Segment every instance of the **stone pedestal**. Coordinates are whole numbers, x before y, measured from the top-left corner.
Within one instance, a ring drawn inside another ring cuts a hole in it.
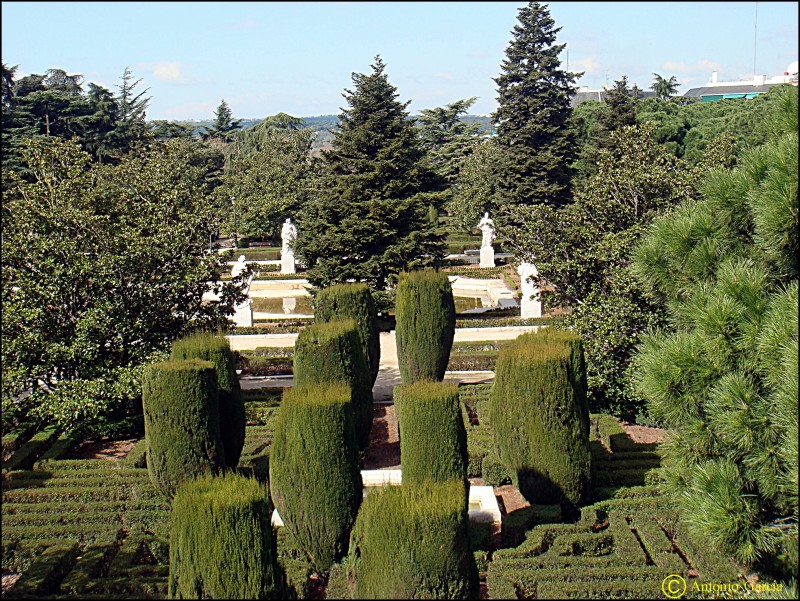
[[[281,260],[281,274],[296,274],[296,267],[294,253],[292,252],[282,253]]]
[[[294,312],[296,308],[296,304],[297,300],[295,297],[284,297],[282,303],[282,307],[285,314],[290,314]]]
[[[236,306],[232,318],[237,327],[253,327],[253,321],[252,300],[248,298],[246,301]]]
[[[523,318],[527,318],[542,317],[541,301],[539,299],[539,293],[538,288],[531,297],[523,297],[520,302],[521,311],[520,316]]]
[[[480,249],[480,262],[479,267],[483,268],[488,267],[495,267],[494,250],[492,246],[485,246]]]

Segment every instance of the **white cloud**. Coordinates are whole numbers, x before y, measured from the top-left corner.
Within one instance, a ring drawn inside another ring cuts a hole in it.
[[[170,83],[188,83],[189,81],[182,72],[182,65],[178,62],[161,62],[155,64],[152,69],[154,77],[159,80]]]
[[[689,64],[683,61],[667,61],[662,64],[663,71],[675,74],[693,74],[699,72],[706,72],[708,76],[713,71],[719,71],[721,68],[720,64],[706,59],[702,59]]]
[[[583,72],[587,75],[600,73],[601,67],[594,54],[584,58],[580,58],[576,60],[571,58],[569,62],[569,70],[572,72]],[[562,59],[562,66],[566,67],[566,64]]]

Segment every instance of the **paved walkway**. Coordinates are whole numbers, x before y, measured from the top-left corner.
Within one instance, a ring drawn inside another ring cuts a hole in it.
[[[393,388],[401,383],[396,350],[395,332],[380,333],[381,353],[378,376],[373,389],[373,399],[378,402],[391,401]],[[537,330],[539,326],[510,326],[489,328],[460,328],[455,331],[454,342],[477,341],[490,341],[514,339],[521,334]],[[293,347],[298,334],[258,334],[254,335],[228,335],[232,350],[251,350],[261,346],[274,347]],[[481,383],[493,381],[494,371],[448,371],[445,375],[445,381],[452,381],[462,383]],[[240,385],[245,389],[253,388],[291,386],[294,380],[290,375],[258,378],[243,378]]]

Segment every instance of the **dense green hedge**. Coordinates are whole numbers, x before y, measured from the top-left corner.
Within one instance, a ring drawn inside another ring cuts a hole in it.
[[[334,285],[319,291],[314,301],[315,309],[315,318],[317,322],[328,322],[333,320],[350,318],[355,321],[364,353],[367,359],[371,376],[371,386],[375,383],[379,369],[380,355],[380,345],[376,307],[368,285],[364,283],[348,283]]]
[[[426,480],[441,482],[457,479],[466,482],[467,452],[466,432],[461,412],[457,385],[450,383],[422,381],[397,387],[394,396],[400,434],[400,453],[404,484],[421,483]]]
[[[573,369],[572,349],[561,342],[538,338],[536,333],[518,337],[514,344],[501,350],[497,361],[495,382],[490,401],[490,419],[501,458],[521,493],[532,503],[579,505],[588,497],[591,487],[591,457],[581,409]]]
[[[362,482],[358,461],[358,447],[356,443],[350,390],[345,384],[337,382],[325,384],[300,384],[286,390],[275,423],[274,439],[270,455],[269,480],[273,501],[286,527],[298,544],[305,550],[315,567],[320,571],[326,570],[347,552],[348,539],[362,498]]]
[[[209,361],[215,365],[219,390],[219,420],[220,430],[227,468],[235,469],[238,465],[245,436],[245,417],[240,385],[236,371],[235,358],[227,338],[206,332],[199,332],[175,341],[172,347],[171,359],[178,360],[195,358]]]
[[[455,307],[450,283],[446,274],[438,271],[424,270],[401,274],[397,288],[396,311],[396,339],[399,367],[402,383],[407,384],[422,380],[443,381],[454,337],[455,323]]]
[[[167,497],[172,497],[179,483],[207,472],[215,472],[225,467],[224,451],[219,428],[219,396],[216,370],[211,362],[193,359],[178,361],[169,361],[148,365],[144,370],[142,395],[147,446],[147,466],[153,485]]]
[[[169,598],[213,598],[246,599],[284,598],[284,586],[276,559],[277,553],[270,520],[269,496],[266,488],[253,479],[229,473],[221,477],[206,476],[181,484],[174,497],[170,542]]]
[[[450,481],[444,483],[404,484],[399,487],[389,487],[366,495],[352,534],[350,555],[355,577],[355,598],[365,599],[374,598],[404,599],[421,598],[456,599],[478,598],[478,575],[473,556],[468,549],[467,526],[466,488],[463,481]]]
[[[586,362],[582,338],[577,333],[555,328],[542,328],[535,334],[526,334],[530,340],[545,344],[550,343],[560,343],[566,345],[570,350],[574,386],[576,398],[581,414],[581,422],[584,436],[589,437],[589,413],[587,395],[587,385]]]
[[[355,321],[349,319],[314,324],[300,333],[295,344],[294,363],[294,384],[344,382],[350,386],[355,430],[359,448],[363,450],[368,446],[370,432],[372,425],[373,403],[372,390],[368,368]]]

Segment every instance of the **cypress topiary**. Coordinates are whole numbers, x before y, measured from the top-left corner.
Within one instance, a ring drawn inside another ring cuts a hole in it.
[[[427,482],[419,484],[404,483],[398,487],[389,487],[366,495],[351,537],[350,550],[355,579],[355,598],[365,599],[374,598],[404,599],[421,598],[456,599],[478,598],[478,575],[473,555],[469,551],[467,539],[467,508],[465,483],[459,479],[441,483]]]
[[[403,482],[411,484],[427,480],[442,482],[454,479],[466,481],[467,474],[466,469],[468,460],[466,431],[461,411],[456,384],[438,382],[423,381],[396,387],[395,404],[399,425]]]
[[[570,349],[572,369],[574,376],[573,382],[576,386],[575,392],[577,401],[581,412],[582,424],[584,435],[588,438],[590,425],[589,421],[588,392],[586,362],[582,339],[580,335],[576,333],[551,327],[541,328],[534,334],[526,334],[523,340],[527,340],[531,343],[560,343],[565,345]]]
[[[380,343],[378,327],[376,306],[368,285],[364,283],[347,283],[330,286],[321,290],[314,299],[314,313],[316,322],[329,322],[335,319],[342,319],[351,318],[355,321],[364,353],[368,361],[371,378],[371,386],[375,383],[379,369],[380,353]]]
[[[397,288],[396,311],[396,331],[397,351],[401,380],[405,385],[421,380],[442,381],[447,367],[455,331],[455,309],[451,286],[447,274],[437,271],[425,270],[401,274]]]
[[[284,598],[284,583],[283,574],[277,562],[277,552],[270,520],[269,498],[267,490],[255,480],[232,473],[219,477],[204,476],[192,481],[185,482],[178,488],[173,503],[170,544],[169,598],[276,599]]]
[[[303,548],[318,571],[328,570],[332,564],[346,553],[350,531],[355,520],[362,497],[362,481],[358,463],[358,449],[355,437],[350,389],[344,384],[338,383],[297,385],[285,391],[275,423],[275,431],[269,463],[269,481],[273,501],[286,527],[298,544]]]
[[[224,451],[219,430],[219,406],[217,377],[212,363],[196,359],[176,361],[168,361],[149,365],[144,369],[142,394],[148,471],[154,486],[167,498],[171,498],[180,482],[208,472],[215,472],[225,467]]]
[[[534,333],[519,337],[513,344],[501,350],[497,360],[495,380],[490,401],[489,416],[500,456],[514,483],[530,503],[576,506],[587,498],[591,488],[591,459],[587,436],[584,432],[582,412],[577,398],[572,348],[558,341],[548,341]]]
[[[246,422],[244,407],[239,380],[236,373],[235,358],[227,338],[207,332],[199,332],[175,341],[172,347],[171,359],[198,358],[212,362],[215,366],[219,388],[219,407],[220,433],[225,454],[227,468],[235,469],[238,465],[244,443]]]
[[[372,387],[369,380],[369,373],[355,322],[352,318],[311,325],[301,331],[296,341],[293,364],[295,384],[344,382],[350,386],[355,430],[359,449],[364,450],[368,445],[372,422],[373,406]]]

